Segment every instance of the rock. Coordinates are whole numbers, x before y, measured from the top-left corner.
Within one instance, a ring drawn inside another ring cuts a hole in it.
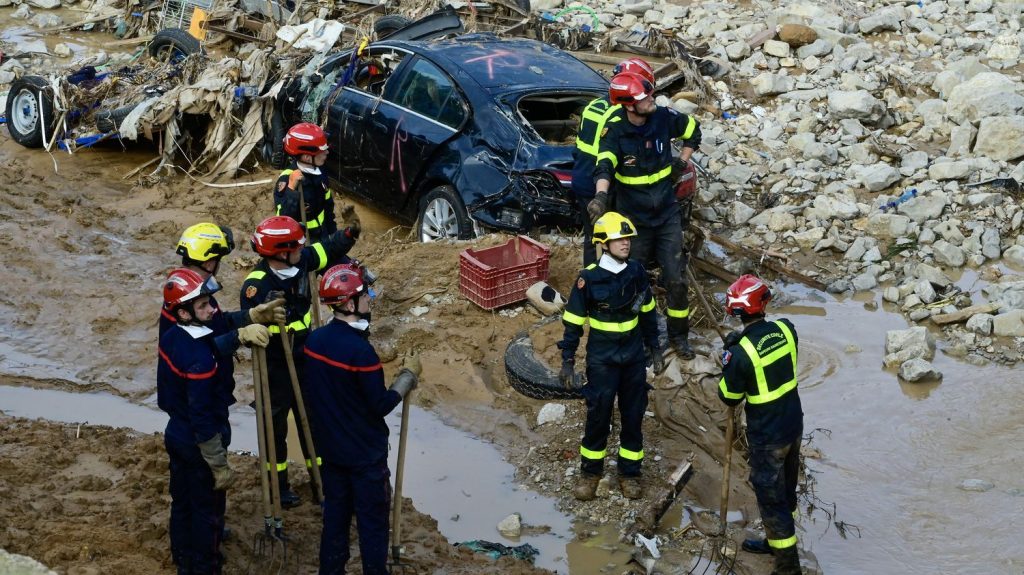
[[[994,488],[994,484],[988,481],[980,479],[966,479],[958,485],[958,488],[965,491],[976,492],[986,492]]]
[[[981,73],[951,89],[947,102],[947,114],[953,122],[977,121],[990,116],[1016,116],[1024,109],[1024,97],[1019,92],[1020,86],[1007,76],[996,72]]]
[[[886,111],[884,103],[876,98],[869,92],[865,90],[857,90],[855,91],[834,91],[828,93],[828,109],[833,116],[838,119],[852,118],[875,124],[884,116]]]
[[[948,202],[947,196],[943,193],[936,193],[931,195],[921,196],[921,195],[901,203],[897,208],[898,213],[908,216],[914,221],[920,224],[929,219],[937,219],[942,213]]]
[[[644,22],[649,24],[659,22],[663,19],[663,14],[661,11],[653,9],[648,9],[644,14]]]
[[[58,27],[63,24],[63,20],[57,15],[50,13],[38,13],[30,19],[30,23],[34,26],[41,29]]]
[[[730,60],[735,61],[741,60],[750,55],[751,51],[749,44],[745,41],[739,40],[726,46],[726,54]]]
[[[968,2],[967,9],[968,12],[977,13],[987,12],[992,9],[993,1],[991,0],[971,0]]]
[[[53,52],[55,56],[63,58],[71,57],[72,53],[71,49],[64,43],[59,43],[54,46]]]
[[[825,234],[825,228],[821,227],[816,227],[803,232],[793,232],[785,235],[787,238],[792,239],[802,250],[812,249],[821,241]]]
[[[750,83],[756,93],[761,96],[776,95],[791,91],[795,88],[796,83],[794,79],[788,76],[782,76],[765,72],[754,78]]]
[[[944,100],[938,99],[928,99],[919,104],[915,109],[915,113],[919,115],[926,126],[935,127],[946,125],[946,104]]]
[[[900,366],[899,373],[900,377],[904,380],[910,382],[942,380],[942,375],[940,371],[935,370],[931,363],[924,359],[916,358],[905,362]]]
[[[1024,156],[1024,116],[1000,117],[999,116],[982,118],[977,134],[977,141],[974,148],[974,156],[982,156],[999,161],[1005,161],[1014,160]]]
[[[883,300],[892,303],[898,303],[900,298],[900,293],[898,288],[894,286],[889,286],[884,289],[882,294]]]
[[[946,265],[958,268],[964,265],[966,258],[964,251],[960,248],[944,240],[939,240],[934,243],[932,247],[934,254],[935,261],[942,265]]]
[[[876,241],[874,238],[861,235],[857,237],[846,252],[844,256],[845,261],[859,262],[871,247],[875,247]]]
[[[934,285],[940,288],[944,288],[951,285],[952,281],[938,268],[924,263],[919,263],[914,270],[914,277],[921,279],[925,279],[929,281]]]
[[[766,54],[777,57],[782,58],[790,56],[790,45],[784,42],[775,40],[767,40],[763,46],[762,49]]]
[[[836,163],[839,157],[837,149],[833,146],[828,144],[817,142],[812,142],[805,147],[803,151],[804,158],[808,160],[816,160],[828,165],[832,165]]]
[[[914,353],[907,360],[916,357],[930,360],[934,356],[935,344],[934,337],[928,332],[927,328],[918,326],[903,330],[894,330],[886,332],[885,354],[897,354],[908,350]]]
[[[1024,269],[1024,246],[1015,244],[1007,248],[1002,254],[1002,258],[1004,262],[1019,269]]]
[[[946,155],[950,157],[955,157],[968,156],[974,144],[978,129],[972,124],[968,123],[961,125],[955,126],[951,129],[949,146],[947,150]]]
[[[900,171],[888,164],[884,163],[877,163],[870,166],[866,166],[861,169],[858,174],[858,178],[864,187],[873,192],[881,191],[893,185],[901,179]]]
[[[10,553],[3,549],[0,549],[0,573],[23,575],[55,575],[55,572],[49,569],[44,565],[36,560],[27,556]]]
[[[892,6],[878,10],[870,15],[859,20],[858,27],[862,34],[871,34],[887,30],[900,32],[900,25],[905,16],[905,10],[900,6]]]
[[[988,259],[996,259],[1000,257],[1000,251],[1001,241],[998,230],[993,228],[987,228],[982,234],[981,240],[982,242],[982,255]]]
[[[1003,313],[999,314],[993,317],[992,334],[998,336],[1024,337],[1024,310],[1020,309],[1013,309]]]
[[[415,317],[421,316],[429,312],[429,307],[425,306],[417,306],[410,309],[409,313]]]
[[[870,290],[877,286],[877,278],[869,272],[865,272],[856,276],[852,280],[852,284],[855,291],[865,291]]]
[[[814,29],[801,24],[790,23],[782,25],[779,29],[778,34],[779,39],[787,44],[791,47],[797,48],[811,44],[817,40],[818,36]]]
[[[555,403],[548,403],[543,406],[538,414],[537,421],[537,425],[543,425],[547,423],[559,423],[564,420],[566,412],[566,405]]]
[[[738,226],[745,224],[756,214],[754,209],[739,201],[735,201],[730,207],[728,218],[731,223]]]
[[[835,197],[823,194],[820,194],[815,196],[811,207],[804,211],[804,216],[808,218],[815,218],[825,220],[840,219],[845,220],[853,218],[859,215],[859,209],[854,200],[843,197]]]
[[[1010,33],[1001,35],[995,38],[986,54],[987,58],[991,60],[999,60],[1017,62],[1021,56],[1021,48],[1019,40],[1015,33]]]
[[[834,47],[833,43],[828,40],[821,38],[819,38],[807,46],[801,47],[797,49],[797,56],[802,59],[813,56],[818,57],[826,56],[832,52]]]
[[[61,4],[60,0],[25,0],[25,3],[31,6],[42,9],[52,9],[59,8]]]
[[[500,522],[498,523],[497,528],[501,535],[507,538],[514,539],[520,537],[522,530],[522,519],[520,513],[514,513],[509,515]]]
[[[752,176],[754,171],[750,167],[740,164],[733,164],[726,167],[719,172],[719,179],[726,184],[745,184]]]
[[[935,301],[936,297],[936,293],[931,283],[926,280],[920,280],[914,284],[914,292],[920,299],[924,303],[929,304]]]
[[[972,332],[987,336],[991,334],[993,329],[993,322],[994,316],[986,313],[976,314],[969,318],[966,323],[966,328]]]
[[[974,164],[968,160],[959,160],[955,161],[950,161],[936,162],[929,166],[928,174],[929,178],[940,181],[967,178],[972,172],[976,171]]]
[[[927,152],[917,150],[904,155],[901,161],[900,170],[901,174],[908,176],[913,175],[916,171],[927,167],[929,158]]]
[[[21,4],[15,11],[10,14],[10,18],[14,19],[27,20],[32,17],[34,13],[27,4]]]

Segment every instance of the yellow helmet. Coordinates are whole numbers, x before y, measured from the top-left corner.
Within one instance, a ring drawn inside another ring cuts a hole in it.
[[[637,232],[631,221],[624,216],[616,212],[607,212],[595,221],[592,237],[592,243],[605,243],[610,240],[636,236]]]
[[[198,262],[205,262],[217,257],[224,257],[234,249],[233,235],[230,229],[212,223],[204,222],[188,227],[182,234],[177,245],[176,253],[190,260]]]

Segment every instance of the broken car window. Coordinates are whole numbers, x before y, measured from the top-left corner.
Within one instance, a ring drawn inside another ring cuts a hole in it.
[[[407,73],[405,81],[395,96],[395,103],[453,128],[459,127],[467,116],[467,109],[465,103],[449,77],[432,63],[420,57],[414,64],[412,69]]]

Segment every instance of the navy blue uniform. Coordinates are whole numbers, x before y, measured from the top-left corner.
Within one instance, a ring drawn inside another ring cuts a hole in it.
[[[316,242],[336,232],[337,226],[335,219],[333,193],[330,187],[327,174],[322,171],[319,175],[304,173],[301,183],[306,209],[306,224],[311,242]],[[289,187],[289,175],[299,169],[295,160],[291,159],[288,169],[283,170],[275,186],[274,193],[275,215],[292,217],[296,222],[302,222],[298,190],[294,190]]]
[[[719,385],[719,398],[728,405],[736,405],[746,399],[747,434],[752,481],[769,544],[773,549],[784,550],[796,546],[794,515],[797,508],[796,490],[799,470],[799,452],[803,428],[802,409],[797,387],[797,353],[798,339],[793,325],[787,318],[771,322],[761,320],[751,323],[743,330],[741,340],[723,352],[723,375]]]
[[[564,360],[574,360],[585,322],[590,324],[586,355],[588,384],[582,389],[587,405],[587,421],[580,449],[582,472],[593,475],[601,475],[615,399],[618,394],[621,420],[619,459],[619,473],[624,476],[639,476],[643,455],[642,419],[648,403],[645,344],[652,349],[657,348],[657,330],[655,304],[645,270],[638,261],[628,260],[624,269],[615,273],[595,263],[582,270],[563,311],[564,337],[558,344]]]
[[[584,267],[596,262],[596,251],[592,241],[592,227],[589,223],[586,207],[595,196],[595,186],[594,175],[599,149],[599,142],[608,121],[621,121],[623,117],[613,114],[622,107],[611,104],[607,96],[590,101],[582,111],[575,144],[572,177],[572,188],[579,213],[582,219],[582,227],[584,231],[583,260]]]
[[[324,523],[321,543],[320,574],[343,574],[349,557],[349,533],[352,516],[356,516],[363,572],[367,575],[385,575],[389,524],[388,517],[391,497],[387,461],[389,431],[384,419],[402,400],[397,392],[385,388],[383,369],[377,354],[367,338],[367,332],[359,330],[342,321],[335,319],[310,335],[304,350],[308,362],[304,392],[309,400],[309,412],[318,451],[323,460],[322,473],[324,481]]]
[[[668,293],[666,311],[669,340],[686,340],[689,329],[689,310],[682,237],[682,224],[672,176],[672,140],[683,139],[683,146],[696,150],[701,142],[700,126],[693,117],[679,113],[670,108],[658,107],[642,127],[631,124],[624,109],[615,112],[612,118],[621,117],[621,121],[607,123],[607,132],[600,140],[595,179],[608,179],[612,184],[616,211],[627,217],[637,227],[637,237],[633,238],[630,257],[646,264],[656,259],[661,269],[661,276]]]
[[[343,230],[330,235],[323,241],[304,248],[297,266],[299,272],[288,278],[282,278],[275,274],[265,259],[261,260],[244,281],[240,291],[240,308],[245,311],[266,302],[272,291],[284,293],[286,316],[286,328],[291,335],[294,363],[300,383],[304,381],[305,360],[302,352],[311,322],[311,295],[308,288],[308,272],[324,270],[330,264],[345,263],[350,261],[346,254],[355,242]],[[287,427],[288,414],[296,403],[278,326],[269,326],[271,340],[266,349],[268,375],[279,479],[282,492],[289,489],[287,469]],[[300,444],[308,467],[312,465],[304,435],[299,433]]]
[[[225,448],[229,445],[231,432],[228,420],[232,383],[222,368],[212,334],[193,337],[188,330],[199,331],[203,328],[172,326],[160,337],[157,379],[158,406],[170,416],[165,432],[165,444],[170,460],[170,493],[172,498],[169,530],[173,558],[180,573],[220,573],[221,565],[219,546],[224,524],[225,492],[215,490],[212,472],[197,446],[220,433]]]

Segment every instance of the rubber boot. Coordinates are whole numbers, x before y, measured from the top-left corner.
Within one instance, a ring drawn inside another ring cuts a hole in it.
[[[642,495],[642,486],[639,477],[633,476],[627,477],[620,477],[619,480],[620,489],[624,497],[628,499],[639,499]]]
[[[593,500],[596,496],[596,492],[601,476],[584,473],[579,476],[574,487],[574,494],[575,498],[581,501],[588,501]]]
[[[775,567],[770,575],[802,575],[802,569],[801,569],[797,547],[794,545],[783,549],[779,549],[775,550]]]
[[[680,332],[676,333],[671,336],[671,344],[680,360],[691,360],[695,358],[695,354],[688,341],[689,327],[689,318],[680,319],[681,328]]]
[[[293,508],[300,505],[301,501],[300,497],[290,489],[288,478],[288,471],[286,469],[278,472],[281,507],[286,509]]]
[[[755,554],[772,554],[772,549],[768,543],[767,538],[763,539],[748,539],[744,540],[741,547],[744,551]]]

